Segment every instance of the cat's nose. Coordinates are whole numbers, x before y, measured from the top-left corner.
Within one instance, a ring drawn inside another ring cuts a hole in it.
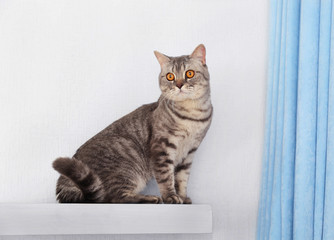
[[[180,81],[178,82],[176,82],[176,85],[180,90],[184,84]]]

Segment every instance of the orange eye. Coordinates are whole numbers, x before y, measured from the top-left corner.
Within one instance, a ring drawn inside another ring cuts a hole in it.
[[[167,73],[166,78],[168,79],[166,80],[172,81],[176,78],[175,77],[173,73]]]
[[[186,77],[189,78],[193,78],[195,74],[196,73],[192,70],[188,70],[186,73]]]

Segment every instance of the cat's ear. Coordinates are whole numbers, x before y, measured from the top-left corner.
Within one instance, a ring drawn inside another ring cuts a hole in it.
[[[164,67],[162,66],[171,60],[165,55],[157,51],[154,51],[154,53],[161,67]]]
[[[202,64],[205,65],[206,65],[206,50],[204,45],[202,44],[201,44],[196,47],[196,48],[190,56],[193,58],[197,58],[197,59],[201,60]]]

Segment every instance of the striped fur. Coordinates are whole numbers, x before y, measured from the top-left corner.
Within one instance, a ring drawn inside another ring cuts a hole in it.
[[[161,67],[161,72],[159,78],[160,87],[162,94],[157,102],[145,105],[139,108],[113,123],[81,146],[72,158],[59,158],[54,161],[53,166],[61,175],[58,180],[56,191],[58,201],[62,203],[79,202],[139,203],[191,203],[191,199],[187,195],[187,184],[194,155],[210,125],[213,111],[210,98],[209,75],[205,60],[205,49],[203,45],[199,45],[191,55],[176,57],[168,57],[160,53],[155,52]],[[156,178],[162,197],[144,195],[140,193],[152,177]],[[187,79],[185,73],[189,69],[194,70],[195,74],[193,78]],[[175,81],[168,81],[165,75],[170,72],[176,76]]]

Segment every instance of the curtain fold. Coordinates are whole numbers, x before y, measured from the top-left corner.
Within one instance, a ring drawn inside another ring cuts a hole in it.
[[[257,239],[298,239],[302,240],[313,239],[334,239],[334,70],[334,57],[333,4],[331,0],[272,0],[270,11],[270,40],[268,74],[266,119],[265,142],[263,157],[262,182],[258,220]]]

